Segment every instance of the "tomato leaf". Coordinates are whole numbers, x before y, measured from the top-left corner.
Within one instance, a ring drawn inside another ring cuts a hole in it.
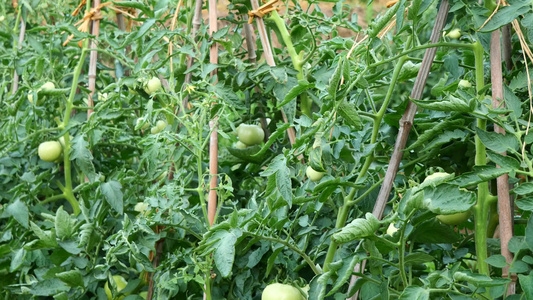
[[[60,206],[56,213],[55,220],[55,228],[57,237],[61,240],[63,240],[67,239],[71,237],[73,232],[72,231],[74,227],[74,222],[72,222],[70,215],[66,212],[64,211],[62,206]]]
[[[100,187],[105,199],[112,208],[120,214],[123,214],[123,200],[122,185],[117,181],[110,181],[101,184]]]
[[[354,267],[361,259],[360,254],[353,254],[341,260],[341,266],[336,272],[336,279],[333,287],[326,296],[332,295],[336,292],[349,280],[352,275]]]
[[[29,222],[29,212],[28,208],[25,203],[20,201],[17,197],[16,201],[8,205],[6,209],[7,213],[12,216],[15,220],[25,228],[28,228]]]
[[[288,103],[294,99],[299,95],[308,89],[316,87],[315,86],[315,85],[305,80],[301,80],[303,81],[298,81],[298,85],[294,86],[289,91],[285,96],[284,100],[275,107],[278,108],[278,109]]]
[[[78,270],[71,270],[69,271],[62,272],[60,273],[56,273],[56,277],[58,278],[62,281],[73,287],[83,287],[84,285],[83,277],[80,271]]]
[[[479,138],[484,145],[488,148],[498,153],[506,152],[508,149],[517,150],[521,144],[517,139],[515,135],[509,134],[504,135],[496,132],[488,132],[483,130],[476,127],[476,133]]]
[[[447,95],[443,100],[421,100],[410,98],[411,101],[421,108],[438,111],[449,111],[466,112],[470,112],[474,111],[476,103],[474,98],[468,101],[451,95]]]
[[[418,286],[408,286],[401,294],[399,299],[402,300],[429,300],[429,290]]]
[[[515,19],[524,14],[530,11],[531,7],[530,1],[524,0],[510,0],[509,3],[511,5],[500,7],[499,9],[481,29],[478,30],[481,32],[491,32],[511,22]]]
[[[215,261],[215,265],[220,272],[222,277],[226,278],[230,275],[235,257],[235,244],[238,238],[242,235],[242,231],[238,228],[233,228],[229,230],[220,230],[215,232],[209,239],[216,239],[216,241],[211,247],[215,249],[213,253],[213,257]]]
[[[509,169],[497,168],[493,166],[476,166],[472,172],[468,172],[461,175],[448,182],[450,184],[458,185],[460,187],[466,188],[475,185],[498,177],[509,172]]]
[[[332,238],[335,242],[340,243],[346,243],[350,242],[354,240],[360,239],[374,235],[380,225],[379,220],[375,216],[370,213],[366,213],[365,218],[359,218],[354,220],[343,228],[342,228],[340,232],[333,234]]]
[[[503,268],[507,266],[508,265],[504,256],[500,254],[496,254],[489,257],[485,260],[486,263],[497,268]]]
[[[345,119],[348,124],[352,126],[353,130],[361,130],[362,126],[361,118],[360,117],[353,103],[348,103],[345,98],[339,103],[338,110],[339,114]]]
[[[70,159],[75,161],[76,165],[83,171],[84,175],[88,178],[90,182],[94,182],[96,180],[97,176],[93,163],[92,164],[93,157],[90,150],[89,143],[85,141],[83,133],[75,137],[72,141],[70,152]]]

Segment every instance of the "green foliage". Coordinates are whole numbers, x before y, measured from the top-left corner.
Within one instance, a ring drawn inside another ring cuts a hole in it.
[[[148,290],[148,277],[153,280],[154,299],[210,299],[259,299],[265,286],[277,281],[297,288],[310,299],[344,299],[358,293],[361,299],[465,299],[478,296],[493,299],[504,297],[509,280],[501,277],[503,267],[518,275],[517,292],[533,299],[533,183],[533,138],[529,126],[528,63],[520,53],[521,41],[513,35],[511,69],[504,71],[504,107],[492,108],[488,81],[490,32],[518,19],[529,47],[533,38],[533,14],[529,1],[515,0],[500,10],[479,30],[490,14],[486,7],[475,2],[452,2],[445,30],[460,29],[463,35],[452,43],[443,35],[421,100],[409,98],[429,39],[440,1],[404,0],[381,12],[369,26],[360,24],[351,4],[333,0],[331,12],[317,1],[292,2],[282,19],[265,20],[268,32],[274,32],[283,46],[273,43],[276,66],[266,64],[261,43],[247,44],[243,17],[251,8],[249,1],[231,0],[219,30],[209,37],[207,24],[201,24],[195,37],[191,36],[195,2],[171,0],[115,1],[115,7],[135,9],[138,14],[128,31],[118,30],[115,10],[103,7],[99,37],[78,30],[74,25],[84,14],[72,17],[75,1],[27,0],[12,8],[10,1],[0,4],[0,298],[106,299],[108,291],[117,299],[140,299]],[[470,233],[493,225],[494,196],[488,193],[488,185],[507,173],[515,201],[515,234],[508,246],[515,259],[508,261],[500,253],[500,239],[489,239],[485,261],[475,255],[480,243]],[[401,119],[410,100],[419,107],[382,221],[371,214],[393,151]],[[213,226],[208,221],[208,202],[211,182],[209,145],[213,131],[218,133],[218,171],[215,179],[218,204]],[[265,142],[242,149],[234,148],[239,124],[262,124]],[[64,156],[56,163],[39,160],[37,147],[44,141],[61,141]],[[477,215],[455,228],[439,222],[435,215],[475,210]],[[95,95],[88,89],[90,55],[98,53]],[[305,176],[307,165],[325,174],[318,182]],[[210,46],[218,43],[218,64],[210,63]],[[247,52],[249,45],[257,48],[258,62],[253,64]],[[145,90],[147,82],[161,78],[162,88]],[[486,83],[481,87],[460,87],[460,80]],[[20,18],[27,24],[23,43],[19,44]],[[97,39],[97,52],[87,50],[87,39]],[[483,46],[481,67],[473,51],[478,45]],[[123,276],[128,284],[121,290],[113,276]],[[423,182],[433,172],[447,172],[444,176]],[[506,135],[494,132],[492,123],[504,128]],[[399,230],[391,235],[385,233],[390,223]],[[287,130],[294,130],[295,139],[292,145]],[[47,81],[55,84],[53,89],[42,88]],[[490,266],[489,272],[482,272],[482,263]],[[354,271],[365,260],[366,269]],[[176,13],[176,28],[169,27]],[[394,16],[397,25],[387,27]],[[73,40],[62,46],[70,34]],[[18,90],[12,87],[18,76]]]

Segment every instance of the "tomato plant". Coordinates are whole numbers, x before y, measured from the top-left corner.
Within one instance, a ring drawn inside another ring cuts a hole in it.
[[[79,1],[26,0],[0,3],[0,255],[0,299],[102,299],[111,298],[256,300],[267,297],[297,299],[533,299],[533,245],[533,152],[530,121],[533,11],[529,1],[452,1],[371,1],[359,9],[347,1],[268,1],[230,0],[225,4],[193,0]]]

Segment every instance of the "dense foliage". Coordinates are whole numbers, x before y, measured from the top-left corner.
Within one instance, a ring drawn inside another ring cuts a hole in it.
[[[533,299],[533,196],[533,153],[530,129],[531,94],[528,90],[531,62],[524,49],[533,42],[533,11],[529,1],[516,0],[500,10],[484,25],[496,3],[453,0],[440,42],[423,97],[415,101],[419,108],[382,221],[371,214],[392,154],[398,129],[433,28],[440,0],[403,0],[383,11],[371,24],[363,26],[352,8],[359,3],[339,1],[294,3],[287,0],[288,11],[266,15],[264,21],[273,41],[276,66],[270,66],[262,59],[250,61],[245,36],[246,13],[253,8],[248,1],[231,0],[219,30],[209,37],[207,23],[193,36],[194,1],[159,0],[118,1],[102,9],[98,38],[75,28],[83,15],[71,16],[79,1],[26,0],[13,7],[10,0],[0,3],[0,296],[6,299],[52,298],[57,299],[142,299],[153,283],[153,299],[218,299],[260,299],[265,286],[277,282],[289,285],[308,299],[345,299],[358,292],[361,299],[459,299],[480,298]],[[500,277],[508,264],[499,249],[496,177],[508,173],[514,199],[514,235],[508,246],[514,256],[509,272],[518,274],[517,295],[505,297],[511,279]],[[504,68],[504,107],[491,108],[490,33],[515,20],[522,32],[512,31],[510,68]],[[209,186],[209,146],[212,130],[218,131],[218,207],[214,226],[209,225],[207,213]],[[96,38],[98,54],[94,106],[89,107],[89,42]],[[125,15],[128,30],[119,30],[113,8],[136,14],[135,19]],[[436,215],[462,215],[466,221],[456,226],[441,223]],[[354,267],[365,260],[366,268],[348,288]],[[218,64],[209,63],[211,44],[218,43]],[[241,136],[251,125],[262,126],[264,140],[253,131]],[[254,44],[259,59],[264,52],[259,36]],[[506,136],[493,131],[493,123],[505,128]],[[27,30],[19,45],[21,18]],[[287,129],[296,131],[294,144],[288,138]],[[188,57],[194,58],[188,69]]]

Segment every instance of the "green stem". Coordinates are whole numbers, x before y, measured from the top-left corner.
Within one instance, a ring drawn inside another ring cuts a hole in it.
[[[407,227],[408,226],[401,226],[400,231],[400,238],[399,240],[400,246],[398,250],[399,265],[399,269],[404,286],[408,286],[409,284],[406,273],[405,268],[405,246],[407,242],[405,239],[405,231]],[[413,211],[408,217],[408,221],[412,216],[414,213]]]
[[[406,56],[402,56],[396,65],[392,76],[391,83],[384,101],[380,109],[374,119],[374,125],[373,132],[370,143],[372,144],[376,142],[381,122],[391,99],[395,84],[396,83],[401,69],[407,58]],[[337,216],[336,229],[340,229],[344,227],[354,198],[357,191],[356,187],[352,189],[349,194],[345,197],[343,206],[340,209]],[[329,264],[333,261],[338,245],[335,241],[331,241],[324,263],[324,273],[329,269]],[[364,164],[360,171],[358,176],[355,182],[357,182],[364,177],[374,159],[373,153],[366,157],[366,159]],[[406,47],[409,47],[411,43],[411,38],[409,38],[406,43]]]
[[[369,68],[373,68],[393,61],[410,53],[429,48],[440,47],[450,47],[455,48],[474,49],[474,46],[472,44],[458,43],[442,42],[440,43],[432,43],[413,47],[403,52],[392,57],[375,63],[368,66]]]
[[[339,210],[337,217],[335,229],[339,229],[343,228],[346,222],[350,209],[350,205],[344,204]],[[329,270],[329,266],[333,260],[335,256],[337,249],[338,245],[335,241],[331,240],[326,257],[323,266],[324,273]],[[351,195],[355,196],[356,189],[354,187],[351,191],[349,196],[345,197],[345,203],[347,198]]]
[[[282,38],[286,46],[294,67],[298,71],[297,78],[299,80],[304,80],[303,67],[303,61],[301,57],[297,54],[293,44],[289,33],[283,20],[275,9],[268,18],[273,21],[280,32]],[[311,108],[312,104],[312,100],[308,98],[306,93],[300,94],[301,104],[301,112],[312,119]]]
[[[477,201],[474,207],[475,219],[475,236],[476,254],[478,262],[478,271],[482,274],[489,276],[490,274],[488,264],[484,261],[488,258],[487,245],[487,221],[489,208],[488,199],[490,195],[487,181],[482,183],[478,184],[478,190]],[[483,56],[483,49],[478,40],[473,46],[475,61],[476,88],[478,92],[484,87]],[[475,166],[481,166],[486,165],[486,149],[478,136],[476,134],[475,139],[476,154],[475,157]],[[477,127],[482,130],[486,130],[486,120],[482,119],[477,119]]]
[[[303,258],[316,275],[318,275],[322,273],[316,266],[312,259],[303,251],[298,248],[298,247],[293,245],[287,241],[286,240],[282,240],[278,238],[265,236],[258,234],[257,234],[250,232],[244,232],[244,234],[257,238],[269,241],[278,243],[283,245],[295,252]]]
[[[207,212],[207,209],[205,201],[204,190],[203,167],[202,168],[203,158],[203,154],[202,152],[205,147],[201,147],[195,151],[197,151],[197,168],[198,184],[197,191],[199,195],[200,202],[206,223],[209,229],[210,224]],[[203,109],[199,119],[199,126],[197,127],[198,133],[198,140],[201,141],[202,139],[202,131],[205,120],[205,112]]]
[[[63,151],[64,161],[64,167],[65,187],[63,191],[65,197],[72,206],[74,214],[77,216],[80,212],[79,204],[74,195],[72,185],[70,151],[71,145],[68,130],[64,135],[64,143],[65,143]],[[74,72],[72,84],[69,97],[67,101],[63,120],[59,127],[61,129],[67,128],[73,108],[73,102],[78,84],[79,76],[80,76],[87,52],[86,47],[88,39],[84,43],[84,48],[80,56],[78,64]]]

